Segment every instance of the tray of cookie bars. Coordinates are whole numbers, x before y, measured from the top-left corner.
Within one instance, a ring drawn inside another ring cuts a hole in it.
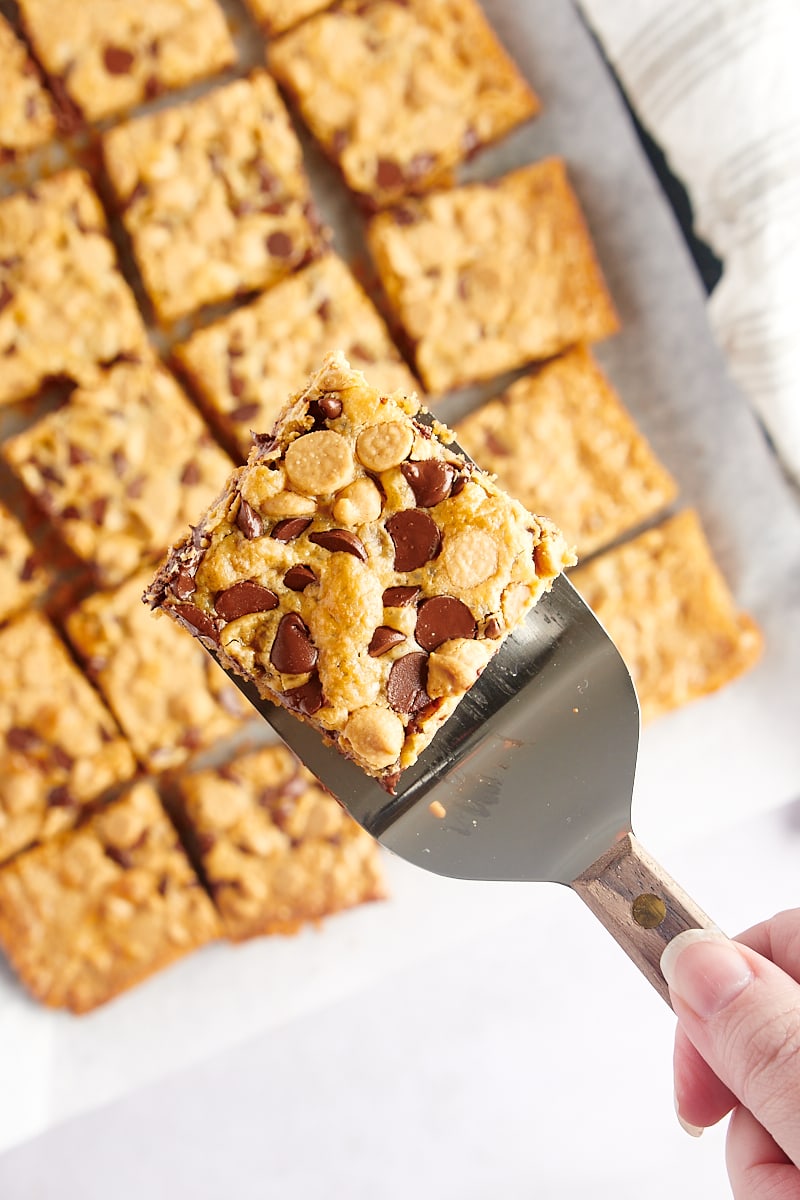
[[[0,976],[0,1045],[11,1073],[23,1031],[29,1057],[56,1037],[65,1063],[82,1061],[81,1081],[46,1082],[58,1116],[166,1069],[345,991],[437,943],[513,910],[520,893],[437,881],[379,856],[372,842],[248,712],[225,677],[190,637],[140,603],[169,544],[181,536],[328,351],[340,350],[381,389],[416,391],[508,493],[559,523],[580,558],[572,578],[616,639],[636,681],[646,722],[636,803],[638,828],[663,839],[709,828],[791,795],[798,666],[798,510],[752,413],[730,382],[703,315],[703,294],[677,227],[643,157],[623,106],[576,8],[533,0],[246,0],[144,0],[110,7],[99,0],[4,0],[0,5],[0,579],[0,940],[8,966]],[[10,1138],[42,1127],[41,1095],[10,1117]],[[95,1011],[125,991],[126,997],[79,1023],[46,1010]]]

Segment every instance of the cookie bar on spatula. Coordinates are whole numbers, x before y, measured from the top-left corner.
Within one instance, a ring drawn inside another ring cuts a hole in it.
[[[573,556],[560,533],[548,519],[532,516],[451,444],[451,432],[427,416],[415,396],[377,392],[340,354],[333,354],[283,411],[270,435],[257,436],[247,464],[234,472],[223,495],[171,554],[144,598],[199,636],[225,668],[254,683],[262,696],[296,713],[391,792],[401,772],[415,761],[513,629]]]

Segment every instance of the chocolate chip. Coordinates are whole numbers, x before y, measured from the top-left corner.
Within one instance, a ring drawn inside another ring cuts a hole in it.
[[[404,173],[400,165],[396,161],[385,159],[379,159],[376,168],[376,182],[379,188],[383,190],[397,189],[403,185],[405,181]]]
[[[73,443],[69,443],[68,450],[68,458],[70,466],[76,466],[89,461],[91,456],[81,447]]]
[[[362,361],[370,364],[376,361],[375,356],[366,348],[360,343],[355,343],[350,346],[349,352],[351,357],[356,358]]]
[[[397,513],[386,522],[386,528],[394,544],[395,550],[394,566],[397,571],[410,571],[422,566],[438,555],[441,547],[441,534],[436,524],[426,511],[419,509],[408,509]]]
[[[246,386],[246,381],[243,377],[239,376],[229,366],[228,373],[228,388],[231,394],[236,398],[240,397]]]
[[[492,454],[499,456],[508,456],[510,452],[509,448],[498,438],[492,430],[487,430],[484,434],[484,441],[487,448]]]
[[[132,499],[137,499],[142,496],[147,480],[147,476],[143,475],[138,475],[126,486],[125,491],[127,496]]]
[[[297,592],[303,592],[307,586],[316,581],[316,576],[313,570],[309,566],[302,564],[291,566],[283,578],[284,585],[291,590]]]
[[[193,486],[200,482],[201,478],[201,472],[199,466],[194,460],[190,460],[183,469],[180,478],[181,483],[188,486]]]
[[[392,210],[392,216],[395,223],[401,226],[407,226],[416,223],[418,219],[417,213],[410,208],[401,206]]]
[[[144,85],[144,98],[149,101],[154,99],[163,93],[165,89],[163,84],[159,78],[155,75],[151,74],[146,79]]]
[[[437,459],[420,461],[408,461],[401,464],[401,472],[413,491],[417,505],[426,508],[434,506],[449,496],[457,472],[452,465]]]
[[[468,126],[462,136],[462,146],[465,156],[468,158],[472,157],[481,147],[481,141],[479,136],[474,127]]]
[[[233,410],[229,415],[231,420],[237,423],[249,423],[260,414],[260,405],[257,403],[248,403],[240,406]]]
[[[236,525],[246,538],[250,540],[260,537],[263,531],[263,524],[261,519],[249,503],[241,496],[240,503],[240,507],[236,519]]]
[[[450,490],[450,499],[460,494],[463,490],[471,475],[471,468],[459,474],[455,479]]]
[[[20,580],[23,582],[29,582],[34,576],[38,569],[38,559],[35,552],[27,556],[20,571]]]
[[[171,585],[171,590],[174,596],[180,600],[185,600],[196,591],[196,582],[189,570],[181,567]]]
[[[421,591],[420,587],[416,586],[396,586],[385,589],[383,593],[382,600],[384,607],[405,607],[415,603]]]
[[[55,765],[63,770],[68,771],[71,769],[74,763],[74,758],[62,747],[58,745],[53,745],[50,749],[51,758]]]
[[[88,515],[90,520],[97,526],[102,526],[106,513],[108,505],[108,497],[98,497],[91,502],[88,507]]]
[[[296,517],[292,518],[286,518],[279,521],[273,526],[270,536],[279,541],[286,543],[293,540],[302,534],[311,523],[311,518],[301,517]]]
[[[105,67],[109,74],[116,75],[128,74],[136,58],[133,53],[125,48],[112,45],[108,45],[105,49],[103,55],[103,60]]]
[[[317,663],[318,651],[311,641],[308,629],[298,614],[290,613],[282,617],[276,633],[270,653],[270,661],[277,671],[283,674],[301,674],[311,671]]]
[[[320,397],[309,406],[309,410],[317,410],[323,419],[337,419],[341,414],[343,406],[341,400],[337,395],[329,394]]]
[[[411,652],[398,659],[392,664],[386,685],[388,701],[393,710],[410,715],[421,710],[431,701],[426,691],[428,667],[428,655],[420,652]]]
[[[0,313],[9,305],[13,298],[14,293],[4,281],[0,286]]]
[[[327,322],[330,320],[332,309],[329,299],[326,298],[321,301],[316,310],[317,314],[323,322]]]
[[[309,716],[317,712],[325,703],[319,676],[316,672],[305,684],[283,693],[283,700],[286,707],[293,711]]]
[[[132,867],[134,863],[133,857],[128,850],[112,846],[106,846],[104,849],[105,855],[124,869],[128,869]]]
[[[477,627],[472,612],[463,602],[452,596],[444,595],[433,597],[424,601],[419,607],[415,631],[415,639],[421,647],[430,652],[446,641],[452,638],[470,639],[476,637]]]
[[[278,606],[278,597],[269,589],[253,581],[242,581],[217,594],[215,601],[215,610],[224,621],[231,621],[249,614],[271,611]]]
[[[42,743],[38,734],[33,730],[23,727],[12,726],[7,732],[5,736],[6,743],[9,748],[24,754],[29,753]]]
[[[365,547],[358,537],[349,531],[342,529],[331,529],[310,534],[308,540],[332,552],[345,552],[353,555],[362,561],[366,561],[367,557]]]
[[[276,231],[269,235],[266,240],[267,251],[274,257],[283,259],[287,259],[291,257],[294,249],[294,244],[290,236],[282,231]]]
[[[489,639],[495,639],[501,636],[502,628],[500,621],[495,617],[489,617],[485,623],[483,634],[484,638]]]
[[[77,807],[77,803],[65,785],[59,785],[49,790],[47,797],[47,804],[52,807]]]
[[[393,647],[400,644],[406,640],[405,635],[399,631],[389,626],[379,626],[375,630],[368,648],[369,656],[378,657]]]
[[[174,611],[201,636],[219,644],[219,635],[211,618],[194,605],[190,603],[181,603],[174,606]]]

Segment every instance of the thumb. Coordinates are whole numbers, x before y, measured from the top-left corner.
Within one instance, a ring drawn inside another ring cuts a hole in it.
[[[769,960],[716,931],[690,930],[679,935],[664,949],[661,964],[678,1020],[697,1050],[720,1079],[753,1114],[795,1164],[800,1162],[800,985]]]

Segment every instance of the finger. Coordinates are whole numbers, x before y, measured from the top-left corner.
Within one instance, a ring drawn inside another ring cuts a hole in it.
[[[718,1078],[702,1058],[679,1024],[676,1033],[674,1057],[675,1099],[677,1110],[682,1122],[700,1129],[714,1125],[727,1115],[737,1103],[735,1096]],[[783,912],[747,930],[736,939],[770,959],[795,978],[800,980],[800,909]]]
[[[737,936],[736,940],[772,961],[800,983],[800,908],[781,912],[769,920],[754,926]]]
[[[800,1162],[800,1037],[800,986],[785,972],[750,949],[732,942],[716,931],[690,930],[674,938],[663,953],[662,966],[675,1011],[691,1042],[719,1078],[759,1120],[794,1162]]]
[[[740,1106],[735,1109],[729,1126],[726,1150],[727,1168],[735,1200],[800,1200],[800,1173],[764,1128],[746,1108]]]
[[[718,1078],[701,1056],[680,1025],[676,1031],[674,1058],[675,1098],[678,1114],[682,1121],[698,1128],[710,1127],[727,1115],[737,1104],[736,1097]]]

